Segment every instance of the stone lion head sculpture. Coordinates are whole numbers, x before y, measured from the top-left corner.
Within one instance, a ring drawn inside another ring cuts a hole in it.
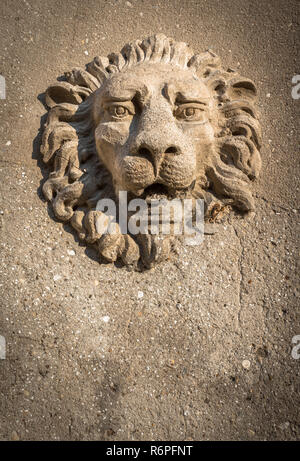
[[[65,74],[65,79],[50,86],[45,93],[49,112],[42,139],[41,151],[44,161],[51,165],[52,170],[43,187],[44,196],[52,205],[56,218],[70,223],[87,244],[96,245],[101,256],[108,261],[115,261],[119,258],[126,264],[136,264],[139,260],[147,267],[168,256],[170,249],[169,239],[160,239],[152,235],[134,236],[120,233],[100,234],[96,225],[100,213],[95,207],[101,198],[118,198],[118,191],[127,191],[129,197],[147,198],[156,195],[172,197],[181,196],[204,199],[206,218],[216,204],[230,206],[244,212],[253,211],[254,204],[250,189],[250,181],[257,177],[261,166],[260,154],[261,134],[254,106],[256,94],[255,83],[232,70],[225,71],[216,55],[211,50],[196,55],[186,43],[177,42],[161,34],[125,45],[119,53],[113,53],[106,57],[96,57],[83,69],[77,68]]]

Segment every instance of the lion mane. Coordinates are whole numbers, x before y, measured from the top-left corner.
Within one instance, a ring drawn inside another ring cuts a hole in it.
[[[113,53],[105,57],[96,57],[83,69],[77,68],[65,73],[64,80],[51,85],[46,92],[45,98],[49,111],[42,138],[41,151],[44,161],[51,166],[52,170],[43,186],[44,196],[52,205],[55,214],[58,219],[71,224],[86,243],[94,243],[102,237],[97,234],[95,226],[95,211],[98,200],[102,198],[114,198],[114,193],[111,175],[101,163],[96,151],[94,136],[94,123],[92,113],[94,93],[112,75],[143,63],[170,63],[183,69],[192,68],[212,92],[217,114],[215,125],[215,147],[205,172],[205,177],[199,177],[192,195],[203,198],[207,206],[213,200],[224,204],[228,204],[244,212],[253,211],[254,204],[249,185],[250,181],[258,176],[261,165],[259,150],[261,145],[261,132],[255,109],[256,89],[253,82],[230,69],[224,70],[218,57],[210,50],[200,54],[194,54],[191,48],[183,42],[177,42],[161,34],[154,36],[125,45],[119,53]]]

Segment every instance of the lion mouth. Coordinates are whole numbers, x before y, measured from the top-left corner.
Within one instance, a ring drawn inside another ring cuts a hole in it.
[[[142,193],[143,197],[146,201],[149,201],[153,199],[159,199],[165,197],[165,198],[169,198],[173,195],[171,189],[163,184],[157,183],[155,183],[150,185],[145,188],[143,194]]]
[[[195,181],[193,181],[188,187],[177,189],[172,188],[164,184],[160,183],[154,183],[146,187],[143,192],[140,196],[140,198],[145,200],[147,203],[151,203],[151,200],[161,199],[165,198],[170,200],[177,197],[181,195],[186,195],[194,189],[195,185]]]

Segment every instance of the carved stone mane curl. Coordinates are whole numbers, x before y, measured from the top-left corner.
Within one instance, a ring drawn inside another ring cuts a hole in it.
[[[96,152],[94,137],[94,124],[91,111],[95,91],[114,74],[144,63],[168,63],[181,68],[194,70],[210,90],[214,101],[216,115],[214,124],[215,136],[215,147],[205,171],[205,177],[199,178],[194,194],[202,197],[207,201],[213,197],[221,202],[228,203],[243,211],[254,210],[254,205],[248,182],[257,177],[261,164],[259,151],[261,142],[261,133],[254,106],[256,89],[252,81],[241,77],[234,71],[224,71],[219,58],[210,50],[196,55],[186,43],[177,42],[161,34],[125,45],[119,53],[113,53],[105,57],[95,57],[84,69],[76,68],[65,74],[65,81],[57,82],[46,90],[46,103],[50,109],[42,139],[41,151],[44,161],[52,166],[52,171],[42,190],[46,199],[51,201],[55,214],[61,221],[70,221],[73,227],[78,231],[80,238],[92,243],[97,239],[93,216],[97,202],[101,198],[114,196],[111,175],[101,163]]]

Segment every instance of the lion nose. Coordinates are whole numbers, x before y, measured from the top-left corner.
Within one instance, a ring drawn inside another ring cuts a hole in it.
[[[181,150],[178,146],[172,145],[170,145],[166,147],[160,148],[148,145],[149,144],[143,144],[137,149],[137,154],[141,156],[142,157],[147,158],[153,165],[155,170],[155,174],[157,174],[159,169],[159,166],[164,156],[164,154],[170,154],[177,155],[181,154]]]

